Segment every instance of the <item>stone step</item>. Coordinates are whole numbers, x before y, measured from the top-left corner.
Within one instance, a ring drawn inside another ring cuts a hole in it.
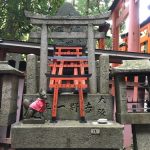
[[[112,96],[108,94],[89,94],[84,96],[85,106],[85,116],[86,120],[96,120],[100,118],[105,118],[109,120],[113,120],[113,103]],[[79,98],[78,94],[60,94],[58,100],[57,115],[57,119],[60,120],[79,120]],[[47,97],[47,108],[45,113],[44,113],[46,120],[50,120],[51,118],[51,110],[52,106],[53,96],[48,94]],[[35,94],[34,95],[28,94],[30,95],[25,94],[27,95],[24,95],[24,99],[32,99],[34,100],[39,96]]]
[[[123,125],[110,121],[107,122],[107,124],[97,124],[99,123],[93,121],[89,121],[86,123],[80,123],[77,121],[67,120],[65,121],[58,121],[58,123],[51,123],[47,122],[44,124],[22,124],[21,122],[13,125],[11,134],[12,144],[12,148],[18,149],[25,148],[35,149],[42,148],[40,149],[49,148],[92,148],[113,149],[122,149],[123,145]]]

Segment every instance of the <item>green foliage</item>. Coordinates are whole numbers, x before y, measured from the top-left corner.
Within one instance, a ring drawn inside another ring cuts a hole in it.
[[[0,7],[1,5],[0,12],[1,16],[0,27],[0,36],[1,38],[14,39],[18,39],[20,36],[20,38],[29,31],[30,28],[31,27],[26,25],[29,24],[26,19],[24,15],[24,11],[25,7],[23,1],[17,0],[0,0]]]
[[[109,3],[112,1],[110,0],[78,0],[77,5],[77,7],[76,5],[78,11],[83,15],[95,15],[103,13],[108,11],[109,5]]]
[[[0,38],[6,39],[21,40],[25,40],[27,39],[27,35],[29,34],[32,27],[30,24],[29,19],[28,21],[24,14],[24,10],[33,11],[31,12],[37,13],[41,13],[47,15],[53,15],[64,1],[64,0],[23,0],[0,0]],[[51,6],[51,10],[50,8]]]
[[[112,49],[112,37],[108,37],[110,38],[106,37],[105,42],[105,49]]]
[[[109,8],[112,1],[113,0],[78,0],[76,4],[77,4],[76,7],[78,11],[79,11],[81,15],[95,15],[102,14],[108,11]],[[105,43],[105,48],[107,49],[111,49],[112,47],[112,38],[110,37],[111,38],[106,38]]]
[[[49,4],[51,5],[51,14],[54,15],[57,11],[60,6],[66,1],[64,0],[49,0]]]

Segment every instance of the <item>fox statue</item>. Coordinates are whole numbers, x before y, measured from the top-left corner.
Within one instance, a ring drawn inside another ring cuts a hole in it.
[[[31,102],[31,100],[25,99],[24,98],[23,105],[26,110],[25,115],[24,113],[25,119],[29,119],[33,117],[34,117],[34,116],[38,111],[40,115],[41,120],[42,119],[44,119],[43,111],[44,113],[46,109],[46,101],[47,97],[46,92],[42,89],[40,89],[39,94],[39,96],[35,101]]]

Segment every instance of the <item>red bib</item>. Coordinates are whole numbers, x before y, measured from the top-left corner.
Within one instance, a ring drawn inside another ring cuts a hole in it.
[[[46,105],[45,100],[38,98],[34,101],[34,102],[29,105],[29,108],[31,108],[39,112],[44,112],[46,107]]]

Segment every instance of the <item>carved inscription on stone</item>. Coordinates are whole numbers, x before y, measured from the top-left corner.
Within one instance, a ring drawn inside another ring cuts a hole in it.
[[[90,95],[84,96],[84,105],[85,115],[87,120],[96,120],[100,118],[107,118],[107,119],[111,118],[112,114],[111,107],[112,109],[112,100],[110,95],[106,95],[94,94],[96,95],[90,94],[92,95],[88,94]],[[80,111],[79,103],[79,99],[78,95],[60,95],[62,96],[58,98],[58,103],[57,107],[58,119],[63,120],[69,119],[70,120],[78,120]],[[47,100],[47,108],[45,114],[48,120],[51,116],[52,106],[52,101],[53,97],[54,96],[50,95]]]

